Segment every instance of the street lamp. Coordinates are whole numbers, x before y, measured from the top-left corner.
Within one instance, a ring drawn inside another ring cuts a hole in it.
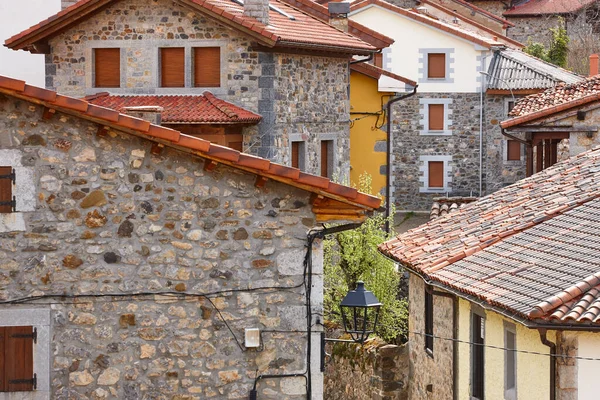
[[[349,334],[354,342],[362,344],[366,341],[369,335],[375,331],[378,320],[379,312],[382,305],[373,293],[365,289],[364,282],[359,281],[355,290],[349,291],[340,305],[345,332]]]

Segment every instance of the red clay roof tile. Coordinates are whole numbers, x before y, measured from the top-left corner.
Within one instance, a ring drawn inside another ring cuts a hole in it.
[[[590,6],[597,0],[528,0],[521,3],[504,12],[503,15],[508,17],[527,16],[535,16],[563,14],[568,14],[573,13]]]

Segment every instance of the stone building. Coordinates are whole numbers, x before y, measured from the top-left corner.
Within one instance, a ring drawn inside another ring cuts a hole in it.
[[[47,88],[69,96],[82,97],[108,92],[110,97],[102,96],[89,100],[102,104],[125,107],[156,106],[195,109],[195,97],[208,91],[222,101],[261,116],[263,120],[240,123],[211,118],[209,111],[198,117],[194,112],[185,121],[169,121],[188,134],[214,139],[211,135],[220,134],[223,144],[307,171],[330,177],[346,177],[349,169],[349,61],[353,55],[368,55],[376,51],[375,47],[329,25],[282,2],[273,3],[263,0],[240,2],[224,0],[194,1],[140,0],[100,0],[96,1],[62,2],[68,9],[7,40],[5,45],[13,49],[46,54]],[[157,96],[180,95],[177,102],[155,100],[157,104],[146,103],[148,95]],[[229,136],[243,134],[243,143]],[[222,114],[221,110],[212,106],[213,114]]]
[[[8,338],[0,342],[0,399],[158,399],[247,399],[254,387],[262,399],[322,399],[322,376],[320,370],[319,315],[322,311],[322,252],[317,225],[331,220],[359,222],[380,205],[379,199],[288,166],[281,165],[73,98],[0,76],[0,335]]]

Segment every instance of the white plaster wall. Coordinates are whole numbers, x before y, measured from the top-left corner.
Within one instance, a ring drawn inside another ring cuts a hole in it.
[[[351,14],[349,18],[396,40],[391,47],[391,72],[395,73],[410,79],[418,81],[419,75],[419,49],[430,48],[451,48],[455,50],[453,56],[455,60],[454,65],[453,83],[441,83],[419,82],[418,93],[454,93],[459,92],[470,93],[479,91],[481,76],[478,72],[480,61],[477,57],[482,55],[483,51],[478,50],[479,46],[466,40],[382,8],[376,6],[372,6]]]
[[[578,400],[595,400],[599,398],[598,379],[600,372],[600,361],[592,360],[584,360],[580,359],[577,361],[578,367]],[[580,334],[578,338],[578,356],[600,359],[600,333],[595,332],[591,333]]]

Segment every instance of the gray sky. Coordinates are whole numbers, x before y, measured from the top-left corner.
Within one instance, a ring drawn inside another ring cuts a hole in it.
[[[23,51],[13,51],[3,46],[5,40],[13,35],[22,31],[54,14],[60,10],[60,0],[0,0],[0,44],[0,75],[16,78],[27,81],[27,83],[37,86],[44,87],[44,55],[32,55],[31,53]]]

